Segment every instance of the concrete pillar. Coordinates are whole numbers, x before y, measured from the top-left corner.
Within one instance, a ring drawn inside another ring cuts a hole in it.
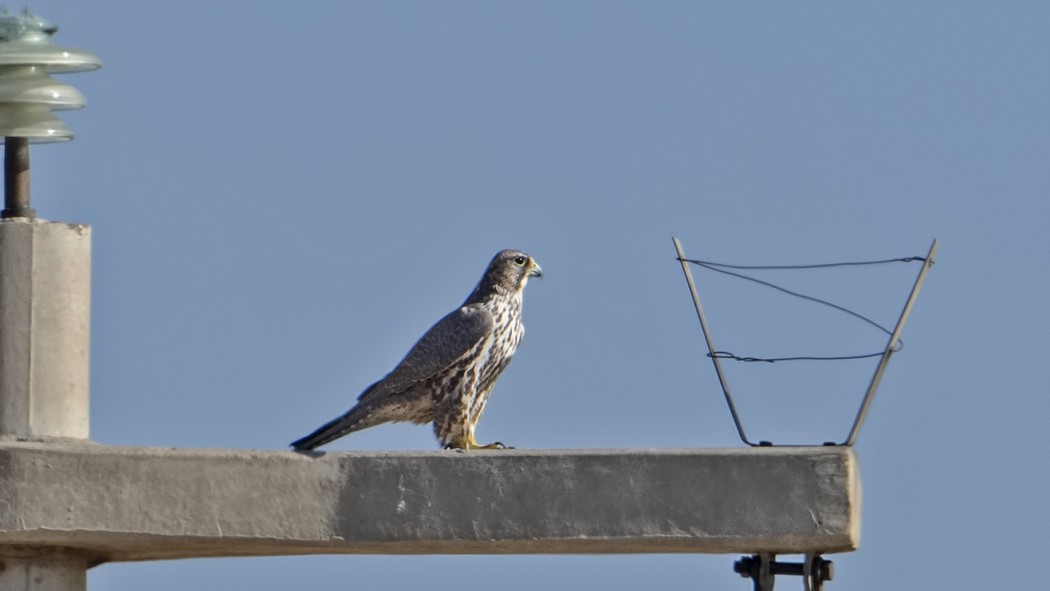
[[[0,589],[8,591],[87,591],[87,559],[80,554],[58,551],[27,551],[17,555],[0,555]]]
[[[27,218],[0,218],[0,440],[45,440],[58,438],[86,440],[89,436],[88,367],[90,299],[90,228],[85,225],[57,223]],[[63,538],[45,544],[5,546],[0,550],[0,591],[86,591],[88,560],[85,554],[63,549]]]
[[[0,437],[11,438],[61,437],[87,439],[89,435],[88,393],[89,373],[88,363],[90,299],[90,226],[50,222],[37,219],[10,218],[0,220]]]

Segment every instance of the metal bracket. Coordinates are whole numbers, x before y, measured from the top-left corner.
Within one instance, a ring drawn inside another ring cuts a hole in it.
[[[774,591],[775,575],[786,575],[803,576],[804,591],[823,591],[823,582],[833,580],[833,563],[828,560],[821,558],[819,554],[806,554],[803,563],[779,562],[775,560],[775,554],[769,553],[759,553],[748,557],[743,557],[734,563],[733,570],[744,578],[750,578],[754,583],[754,591]]]

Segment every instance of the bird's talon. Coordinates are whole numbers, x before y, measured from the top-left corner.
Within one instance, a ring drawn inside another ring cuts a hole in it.
[[[505,445],[501,442],[496,442],[486,445],[482,446],[478,446],[478,449],[493,449],[497,450],[508,449],[514,449],[513,447],[509,447]]]

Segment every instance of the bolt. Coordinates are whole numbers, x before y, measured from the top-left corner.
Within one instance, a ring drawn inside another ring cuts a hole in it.
[[[755,560],[751,557],[742,557],[742,558],[734,562],[733,568],[734,572],[738,573],[742,578],[751,578],[754,572],[755,566]]]
[[[834,571],[833,563],[828,560],[820,558],[815,559],[814,569],[821,581],[830,581],[833,579]]]

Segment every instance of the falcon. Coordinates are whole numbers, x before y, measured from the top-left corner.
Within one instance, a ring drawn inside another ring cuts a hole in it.
[[[475,440],[474,432],[496,380],[508,365],[524,335],[521,317],[523,289],[531,277],[542,277],[542,270],[535,260],[525,252],[508,249],[495,254],[477,285],[462,305],[437,322],[411,349],[401,362],[385,377],[363,391],[355,407],[290,445],[297,451],[309,451],[353,432],[388,422],[432,423],[439,442],[447,449],[500,449],[505,447],[498,442],[480,446]]]

